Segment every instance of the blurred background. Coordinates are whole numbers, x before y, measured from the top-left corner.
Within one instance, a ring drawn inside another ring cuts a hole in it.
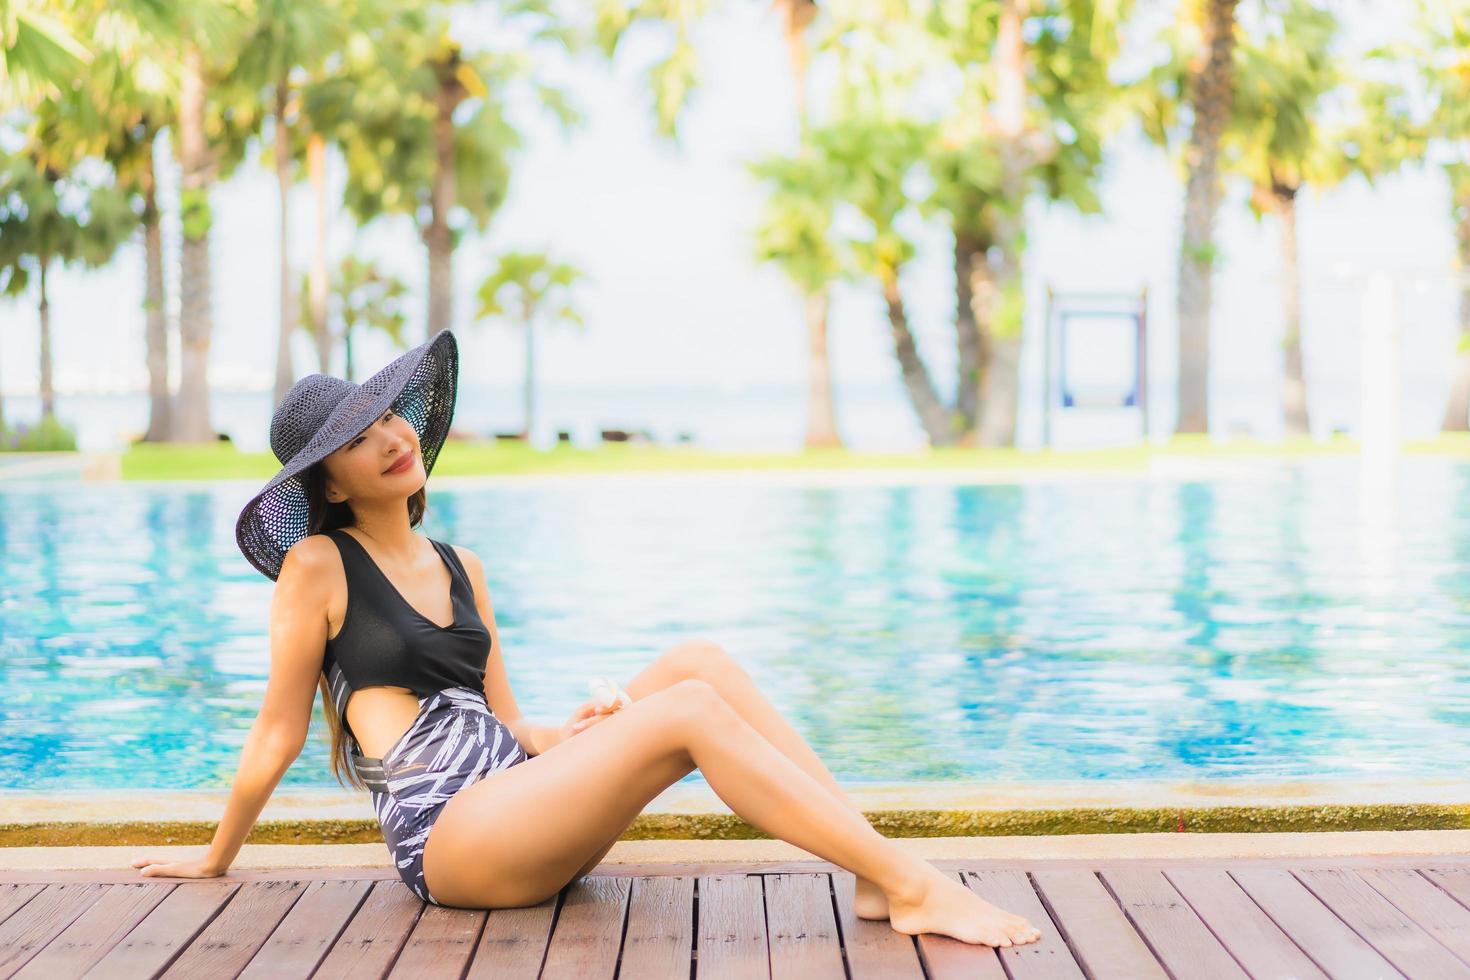
[[[271,410],[295,378],[319,370],[360,379],[435,331],[453,327],[464,351],[456,435],[590,446],[612,437],[750,450],[1127,445],[1190,432],[1269,441],[1365,435],[1365,407],[1381,396],[1378,424],[1407,439],[1466,429],[1470,406],[1464,259],[1469,250],[1470,4],[1442,2],[1227,0],[856,0],[381,3],[369,0],[216,3],[0,1],[0,423],[6,448],[121,450],[133,443],[229,440],[243,451],[263,452]]]

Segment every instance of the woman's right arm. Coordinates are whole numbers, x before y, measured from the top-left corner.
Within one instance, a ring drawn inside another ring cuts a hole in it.
[[[325,536],[311,536],[297,543],[286,553],[273,595],[270,612],[270,666],[267,688],[261,709],[246,738],[230,797],[207,853],[198,859],[172,862],[160,858],[140,857],[131,862],[144,876],[211,877],[225,874],[274,790],[305,745],[314,698],[318,688],[328,628],[326,610],[336,561],[335,546]]]

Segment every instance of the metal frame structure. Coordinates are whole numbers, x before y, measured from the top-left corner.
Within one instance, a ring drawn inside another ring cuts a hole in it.
[[[1058,293],[1048,284],[1044,335],[1043,446],[1050,447],[1052,440],[1052,409],[1071,406],[1054,406],[1054,378],[1060,370],[1053,357],[1053,337],[1059,325],[1063,327],[1072,320],[1112,318],[1132,316],[1136,323],[1135,338],[1136,351],[1134,389],[1122,407],[1137,407],[1141,414],[1142,438],[1146,443],[1149,439],[1147,352],[1147,285],[1135,293],[1089,292]],[[1062,330],[1058,357],[1065,363],[1066,331]]]

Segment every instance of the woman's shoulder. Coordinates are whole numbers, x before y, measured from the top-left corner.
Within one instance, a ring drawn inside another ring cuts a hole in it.
[[[468,574],[473,578],[483,576],[483,568],[480,559],[476,553],[465,546],[452,544],[447,542],[440,542],[453,551]]]
[[[297,561],[318,559],[322,556],[333,554],[337,551],[336,545],[329,534],[325,532],[318,532],[305,536],[293,544],[286,552],[286,558],[296,557]]]

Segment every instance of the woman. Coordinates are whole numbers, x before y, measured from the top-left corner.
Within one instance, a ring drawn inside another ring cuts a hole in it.
[[[415,534],[425,508],[424,484],[450,428],[457,385],[457,341],[446,329],[359,385],[318,373],[296,383],[273,415],[270,445],[284,467],[244,508],[237,523],[237,542],[252,565],[276,582],[271,609],[271,668],[262,710],[250,734],[225,814],[204,857],[176,863],[143,856],[132,863],[146,876],[209,877],[224,874],[283,773],[304,747],[316,687],[331,699],[335,769],[347,759],[368,789],[400,877],[425,902],[470,909],[538,904],[593,869],[643,808],[663,790],[698,767],[719,797],[752,825],[855,873],[855,913],[911,935],[928,932],[998,947],[1033,942],[1040,934],[1026,919],[999,909],[877,832],[843,793],[820,759],[720,647],[702,640],[681,644],[664,653],[627,684],[627,705],[588,701],[559,727],[537,725],[522,717],[509,685],[482,562],[472,551]]]

